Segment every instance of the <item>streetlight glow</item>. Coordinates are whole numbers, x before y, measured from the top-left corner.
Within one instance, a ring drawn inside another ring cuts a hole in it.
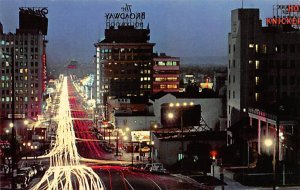
[[[169,119],[173,119],[174,118],[174,114],[171,112],[167,114],[167,116]]]
[[[176,103],[176,107],[179,107],[180,105],[180,103]]]
[[[272,139],[265,139],[264,144],[268,147],[272,146],[273,142]]]
[[[14,124],[13,126],[13,123],[10,123],[9,126],[11,128],[13,128]]]
[[[128,132],[130,130],[129,127],[126,127],[126,131]]]
[[[9,131],[7,128],[5,131],[8,135]]]
[[[194,104],[194,102],[190,102],[190,106],[193,106]]]
[[[187,106],[187,103],[185,102],[184,101],[183,106]]]
[[[174,103],[170,103],[169,105],[170,107],[174,107]]]
[[[28,120],[24,120],[24,125],[28,125],[29,123],[29,121]]]

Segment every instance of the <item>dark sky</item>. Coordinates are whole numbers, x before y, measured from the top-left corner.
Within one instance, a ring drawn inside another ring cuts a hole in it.
[[[2,22],[5,32],[14,32],[18,25],[18,8],[23,6],[48,7],[49,12],[48,16],[49,20],[47,40],[49,40],[47,52],[48,59],[48,63],[53,64],[63,64],[72,59],[87,63],[91,62],[95,52],[94,43],[103,38],[105,26],[105,22],[104,13],[111,12],[121,12],[121,8],[125,3],[132,4],[132,11],[137,12],[146,12],[146,16],[145,25],[150,24],[151,33],[151,37],[150,41],[156,43],[155,51],[160,52],[164,52],[172,56],[186,57],[193,56],[222,56],[226,55],[227,49],[227,36],[230,29],[230,13],[232,9],[240,8],[242,4],[242,0],[126,0],[128,1],[120,0],[0,0],[0,22]],[[259,8],[261,17],[264,24],[264,18],[272,16],[272,5],[276,4],[277,0],[244,0],[244,8]],[[288,4],[288,1],[298,5],[300,1],[292,0],[278,0],[279,4]]]

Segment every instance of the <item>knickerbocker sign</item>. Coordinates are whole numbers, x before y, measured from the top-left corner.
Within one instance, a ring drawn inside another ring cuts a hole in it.
[[[266,18],[266,24],[269,25],[290,25],[295,28],[299,29],[300,27],[300,5],[274,5],[273,8],[273,17],[271,18]]]
[[[145,12],[132,12],[132,5],[126,4],[125,5],[125,6],[121,8],[121,11],[123,12],[113,13],[105,13],[106,23],[106,28],[108,28],[112,26],[133,26],[136,28],[143,28],[143,22],[145,18]]]

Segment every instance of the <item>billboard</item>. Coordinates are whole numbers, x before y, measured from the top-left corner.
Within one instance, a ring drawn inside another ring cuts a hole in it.
[[[25,30],[34,30],[41,31],[43,35],[47,35],[48,25],[48,19],[46,16],[48,13],[48,9],[45,7],[22,7],[20,8],[19,9],[19,29],[24,31]]]
[[[146,142],[150,141],[150,131],[131,131],[131,138],[133,142]]]
[[[180,106],[180,103],[176,103],[172,106],[171,107],[169,103],[166,103],[161,105],[161,122],[163,127],[175,127],[180,128],[181,126],[181,117],[182,119],[182,123],[183,127],[198,126],[200,125],[201,115],[201,106],[192,104],[184,103],[187,104],[183,106],[183,102]],[[172,117],[169,116],[171,115]]]

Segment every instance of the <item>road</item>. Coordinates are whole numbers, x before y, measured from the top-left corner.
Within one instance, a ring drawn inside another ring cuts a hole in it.
[[[58,112],[58,124],[55,145],[48,155],[41,158],[50,157],[50,167],[41,178],[37,178],[33,180],[28,189],[38,190],[41,189],[70,189],[99,190],[103,189],[114,190],[128,190],[141,189],[145,190],[152,189],[162,190],[167,189],[187,189],[191,190],[198,189],[203,189],[199,183],[189,178],[181,178],[177,176],[148,173],[137,168],[124,166],[124,161],[118,161],[114,154],[105,152],[100,146],[94,133],[89,131],[94,122],[88,118],[88,116],[81,103],[78,95],[71,81],[65,77],[60,98],[60,106]]]
[[[73,121],[73,125],[75,133],[78,151],[79,155],[82,157],[96,159],[101,159],[108,160],[113,158],[112,154],[109,154],[104,151],[100,146],[97,138],[95,134],[91,130],[94,125],[93,121],[89,118],[86,112],[83,107],[79,97],[79,94],[70,80],[68,82],[69,106],[70,104],[71,116]]]

